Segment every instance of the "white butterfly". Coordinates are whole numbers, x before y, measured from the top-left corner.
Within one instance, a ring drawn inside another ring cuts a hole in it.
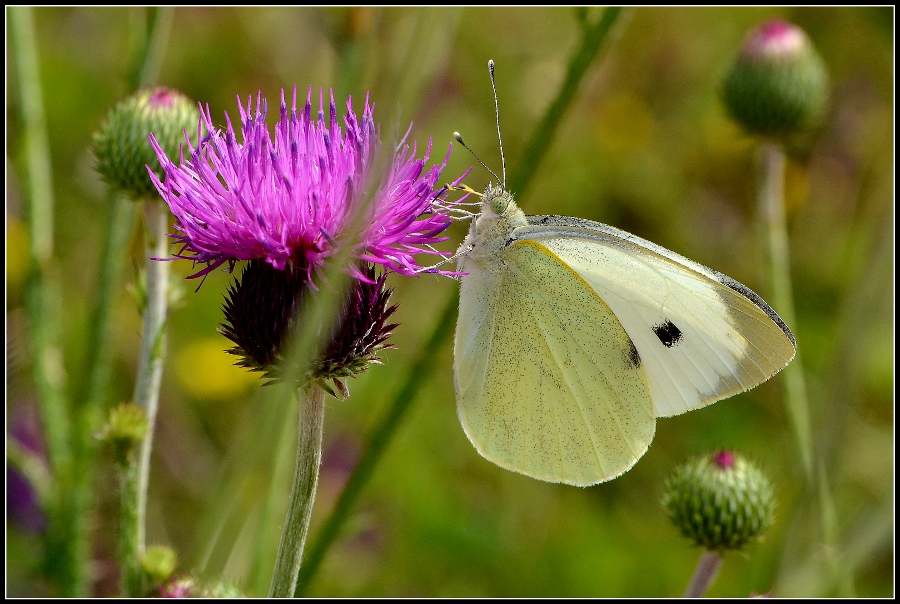
[[[681,414],[754,387],[773,376],[794,357],[796,342],[788,326],[756,293],[727,276],[645,240],[605,224],[564,216],[526,216],[505,190],[487,187],[481,210],[460,250],[461,292],[454,352],[454,369],[459,418],[468,437],[480,454],[502,467],[546,481],[586,486],[613,479],[631,468],[646,451],[654,435],[656,418]]]
[[[460,305],[454,348],[454,377],[459,417],[467,436],[481,455],[504,468],[546,481],[586,486],[610,480],[629,470],[646,451],[654,435],[656,420],[699,408],[757,386],[784,368],[795,355],[796,341],[786,324],[757,294],[731,278],[648,241],[605,224],[563,216],[526,216],[505,189],[487,186],[481,210],[458,252],[461,277]]]

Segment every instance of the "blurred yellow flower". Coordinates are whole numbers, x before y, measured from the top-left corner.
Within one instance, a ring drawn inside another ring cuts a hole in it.
[[[221,401],[241,396],[260,383],[259,374],[252,373],[234,365],[234,357],[224,351],[223,340],[219,337],[196,340],[191,342],[178,351],[175,357],[176,374],[180,385],[187,393],[199,399]]]
[[[7,288],[9,292],[19,291],[27,275],[29,258],[29,243],[27,230],[24,222],[12,217],[8,217],[6,232],[6,268]]]

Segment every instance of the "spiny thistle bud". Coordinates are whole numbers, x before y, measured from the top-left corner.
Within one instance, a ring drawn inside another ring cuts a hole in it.
[[[147,548],[141,559],[141,566],[148,577],[153,584],[160,584],[168,580],[174,572],[177,566],[177,556],[173,549],[167,546],[155,545]]]
[[[221,581],[207,584],[199,581],[195,578],[190,576],[184,576],[168,580],[158,591],[158,596],[164,598],[246,598],[246,594],[233,584]]]
[[[252,260],[245,268],[240,279],[235,281],[229,289],[224,308],[226,323],[221,325],[220,332],[237,345],[227,351],[240,357],[237,365],[264,372],[265,377],[275,381],[279,378],[278,367],[284,357],[288,334],[293,332],[312,293],[306,269],[294,267],[279,271],[263,260]],[[379,363],[378,351],[392,346],[385,343],[397,325],[385,323],[398,307],[388,305],[392,290],[385,287],[385,274],[376,279],[374,266],[365,265],[360,270],[365,279],[353,279],[350,292],[344,303],[337,327],[327,339],[323,354],[313,365],[302,379],[304,385],[316,383],[332,396],[346,398],[349,394],[343,379],[365,371],[370,363]]]
[[[686,537],[710,551],[736,550],[760,536],[772,524],[775,507],[774,488],[763,472],[741,456],[727,449],[714,454],[695,458],[677,469],[667,480],[663,503],[672,521]]]
[[[146,413],[143,408],[133,403],[123,403],[111,410],[108,421],[99,435],[99,439],[107,443],[111,446],[116,463],[122,466],[126,465],[130,457],[146,436],[148,429],[148,421]]]
[[[220,599],[218,598],[246,598],[247,596],[240,588],[233,584],[225,581],[217,581],[204,586],[200,593],[199,597]]]
[[[125,193],[134,200],[156,198],[159,194],[147,171],[148,164],[152,167],[159,178],[163,178],[163,171],[157,160],[157,155],[148,137],[152,133],[159,144],[169,155],[178,156],[180,145],[185,142],[185,131],[195,129],[200,116],[198,105],[174,89],[162,87],[141,89],[119,103],[109,113],[106,119],[94,136],[94,151],[97,161],[96,169],[109,185]]]
[[[827,102],[828,78],[824,64],[803,30],[784,20],[771,20],[753,30],[745,40],[739,54],[723,82],[722,99],[730,115],[750,133],[768,136],[781,137],[800,132],[813,125],[822,116]]]
[[[158,597],[163,598],[189,598],[196,597],[200,589],[195,579],[188,576],[173,578],[161,585],[158,591]]]

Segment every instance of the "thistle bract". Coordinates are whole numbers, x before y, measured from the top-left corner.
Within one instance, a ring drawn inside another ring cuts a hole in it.
[[[279,368],[285,356],[289,337],[303,316],[303,310],[317,292],[312,289],[302,268],[275,269],[265,261],[255,260],[250,262],[228,290],[224,307],[225,321],[219,331],[235,344],[228,352],[239,357],[237,365],[262,372],[268,380],[277,380],[281,377]],[[392,290],[385,286],[385,273],[377,277],[373,266],[364,266],[360,268],[363,278],[352,280],[350,294],[343,301],[338,319],[331,333],[326,334],[322,353],[301,378],[301,387],[314,382],[331,395],[345,398],[349,395],[344,379],[365,371],[370,363],[380,363],[378,351],[392,346],[386,342],[397,325],[386,323],[398,306],[389,304]]]

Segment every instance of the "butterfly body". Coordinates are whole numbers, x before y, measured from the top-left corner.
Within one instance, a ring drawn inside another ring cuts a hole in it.
[[[563,216],[526,216],[504,189],[487,187],[482,208],[460,250],[461,294],[454,352],[455,383],[459,417],[467,435],[480,454],[498,465],[542,480],[585,486],[609,480],[628,470],[645,453],[653,437],[656,419],[695,409],[756,386],[784,367],[794,355],[794,336],[775,312],[749,288],[711,269],[643,239],[601,223]]]

